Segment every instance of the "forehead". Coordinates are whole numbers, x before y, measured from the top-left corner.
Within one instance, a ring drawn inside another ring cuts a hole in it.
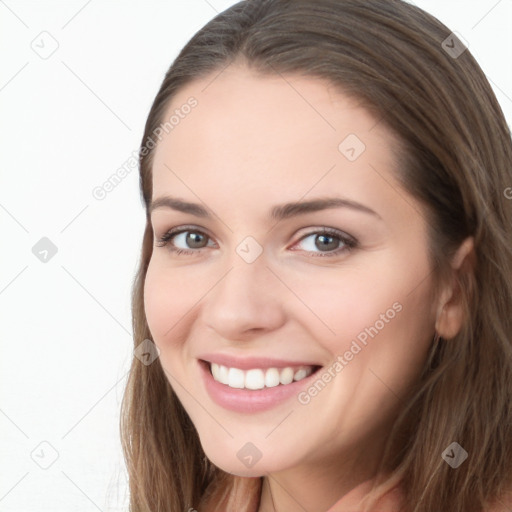
[[[354,99],[346,96],[326,81],[311,77],[284,75],[262,76],[242,66],[231,65],[222,72],[216,72],[181,89],[168,106],[163,122],[174,116],[172,126],[157,145],[153,162],[153,197],[172,190],[191,198],[191,192],[211,196],[212,192],[243,195],[282,201],[284,192],[293,201],[308,193],[342,191],[362,197],[393,180],[393,170],[396,166],[393,150],[399,145],[392,133]],[[197,102],[193,108],[185,107],[192,96]]]

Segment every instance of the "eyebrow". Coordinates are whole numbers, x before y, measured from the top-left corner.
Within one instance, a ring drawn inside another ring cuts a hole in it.
[[[324,210],[334,208],[349,208],[363,213],[370,214],[382,220],[381,216],[367,206],[351,200],[337,197],[325,197],[307,201],[292,202],[274,206],[270,211],[269,218],[277,221],[287,219],[295,216]],[[193,203],[169,196],[162,196],[151,202],[149,209],[150,216],[154,210],[162,208],[167,208],[186,213],[199,217],[211,219],[213,215],[208,209],[197,203]]]

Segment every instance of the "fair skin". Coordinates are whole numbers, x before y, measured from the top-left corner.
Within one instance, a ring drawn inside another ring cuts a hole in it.
[[[463,320],[455,287],[446,286],[437,301],[431,300],[432,277],[427,255],[428,244],[423,209],[395,180],[392,148],[396,141],[382,124],[354,102],[316,78],[259,76],[243,67],[236,65],[186,86],[173,98],[167,117],[194,95],[199,104],[157,144],[153,165],[153,200],[168,195],[206,207],[212,214],[211,219],[162,207],[151,212],[155,241],[144,288],[146,319],[160,353],[160,365],[196,428],[207,457],[220,469],[242,476],[268,476],[263,487],[259,512],[305,510],[325,511],[354,487],[372,477],[391,423],[420,372],[436,329],[444,338],[457,334]],[[310,361],[327,368],[350,348],[352,341],[397,303],[402,307],[329,383],[305,405],[296,396],[270,409],[254,413],[229,410],[211,400],[198,373],[198,355],[208,352]],[[278,222],[267,217],[273,205],[337,196],[364,205],[375,213],[344,207],[330,208],[289,217]],[[193,233],[204,233],[202,248],[188,244],[184,233],[160,248],[155,242],[171,228],[185,226]],[[335,236],[324,253],[318,240],[322,226],[338,230],[357,240],[357,247],[343,252],[344,242]],[[348,134],[355,134],[367,148],[352,162],[337,147]],[[249,264],[235,250],[246,237],[254,237],[264,252]],[[254,466],[246,468],[236,454],[249,441],[263,454]],[[461,267],[472,246],[469,239],[454,257],[454,271]],[[177,255],[169,250],[170,246],[194,253]]]

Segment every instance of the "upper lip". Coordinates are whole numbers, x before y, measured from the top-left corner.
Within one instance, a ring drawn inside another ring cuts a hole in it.
[[[303,366],[321,366],[318,364],[306,361],[294,361],[282,359],[278,359],[269,357],[237,357],[226,354],[216,354],[210,353],[199,356],[198,359],[232,368],[237,368],[242,370],[273,368],[279,368]]]

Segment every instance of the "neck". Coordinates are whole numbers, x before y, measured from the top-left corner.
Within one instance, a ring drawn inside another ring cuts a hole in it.
[[[327,511],[338,501],[361,483],[371,480],[374,476],[376,464],[368,461],[368,453],[372,453],[372,449],[367,449],[363,455],[346,463],[342,469],[340,465],[340,454],[328,462],[324,459],[316,464],[309,464],[264,476],[258,512],[294,512],[298,510],[304,510]]]

